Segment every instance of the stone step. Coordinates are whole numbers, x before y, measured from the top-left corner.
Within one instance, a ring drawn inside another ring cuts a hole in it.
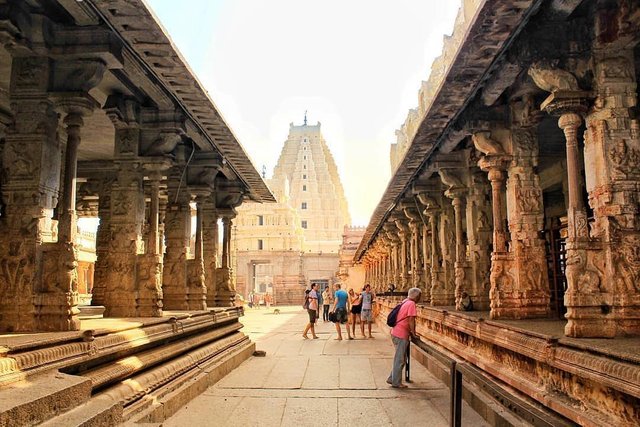
[[[170,417],[182,408],[190,401],[202,393],[220,380],[250,357],[255,349],[255,344],[246,337],[238,342],[234,346],[223,351],[219,351],[217,355],[199,363],[196,368],[167,383],[162,387],[148,393],[144,398],[125,408],[124,418],[134,425],[157,425]]]
[[[69,411],[47,421],[40,425],[43,427],[67,427],[71,426],[84,427],[95,427],[114,426],[122,423],[123,410],[122,405],[109,398],[102,398],[96,397],[84,403]]]
[[[0,390],[0,427],[11,426],[29,426],[39,424],[67,411],[89,400],[91,393],[91,380],[84,378],[65,374],[54,371],[50,371],[29,378],[29,381],[22,381]]]
[[[57,369],[70,373],[68,367],[73,366],[77,370],[87,370],[108,359],[133,354],[141,347],[149,347],[155,343],[161,344],[178,339],[182,336],[196,333],[237,321],[240,315],[240,311],[233,309],[216,309],[202,312],[166,312],[163,318],[93,319],[82,320],[82,331],[54,333],[8,334],[0,336],[0,386],[27,379],[31,375],[35,375],[48,370]]]
[[[77,307],[80,311],[79,315],[80,319],[102,318],[105,310],[105,306],[97,306],[87,305],[85,306],[81,305]]]
[[[131,376],[139,372],[169,360],[191,350],[202,346],[214,341],[219,340],[226,336],[238,331],[242,326],[238,321],[229,325],[225,326],[200,334],[182,339],[170,344],[154,348],[133,354],[127,357],[116,360],[113,362],[88,371],[82,372],[82,376],[91,380],[93,389],[102,388],[107,385]]]

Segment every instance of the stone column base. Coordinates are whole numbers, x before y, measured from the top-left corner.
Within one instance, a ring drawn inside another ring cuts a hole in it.
[[[432,274],[431,301],[431,306],[451,306],[455,304],[455,295],[453,289],[450,290],[446,289],[445,278],[445,272],[441,270],[433,271]]]
[[[206,310],[207,306],[206,301],[206,292],[204,269],[202,262],[196,259],[191,259],[187,261],[187,304],[189,310]]]
[[[42,292],[36,293],[34,300],[37,330],[48,331],[71,331],[80,329],[79,311],[77,307],[79,299],[77,291],[77,255],[74,243],[59,242],[42,244]]]
[[[163,295],[161,287],[162,279],[162,255],[144,254],[146,255],[138,255],[137,272],[136,312],[138,317],[162,317]]]

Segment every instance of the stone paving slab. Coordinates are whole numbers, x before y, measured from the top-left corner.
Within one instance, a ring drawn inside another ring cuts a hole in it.
[[[415,361],[412,365],[410,389],[399,390],[391,388],[386,382],[392,362],[393,346],[388,336],[374,329],[374,339],[336,340],[334,324],[319,322],[316,327],[317,339],[303,340],[301,333],[307,321],[307,313],[297,307],[281,307],[279,316],[270,311],[249,309],[242,321],[245,326],[243,332],[256,342],[257,349],[267,351],[266,357],[252,357],[165,422],[162,427],[237,426],[372,426],[410,426],[417,425],[444,426],[448,424],[449,410],[449,389]],[[463,410],[463,425],[488,426],[488,424],[465,404]]]

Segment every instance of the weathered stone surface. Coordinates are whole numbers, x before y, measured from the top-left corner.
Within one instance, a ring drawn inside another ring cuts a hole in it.
[[[11,388],[6,388],[0,391],[0,425],[7,426],[18,426],[38,424],[64,412],[90,399],[91,382],[86,379],[60,373],[54,371],[50,371],[17,384]]]

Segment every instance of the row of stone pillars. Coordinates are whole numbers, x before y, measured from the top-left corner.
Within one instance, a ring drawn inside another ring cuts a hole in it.
[[[545,317],[549,315],[549,286],[543,224],[544,210],[542,191],[536,169],[538,162],[537,126],[544,113],[512,104],[511,128],[503,123],[468,122],[466,130],[474,146],[447,153],[435,154],[426,169],[414,182],[409,195],[399,202],[369,246],[363,257],[367,279],[379,292],[392,282],[399,289],[415,286],[422,288],[430,305],[463,307],[467,295],[478,310],[490,309],[492,318],[513,319]],[[600,49],[595,56],[595,100],[579,88],[576,78],[564,69],[546,69],[541,65],[532,66],[529,73],[541,88],[555,88],[541,106],[542,111],[557,117],[565,138],[567,171],[564,186],[568,195],[567,211],[568,225],[565,305],[567,309],[565,334],[578,337],[607,337],[640,333],[640,216],[638,210],[640,171],[640,146],[638,121],[634,115],[637,99],[632,50]],[[579,132],[584,116],[587,129],[584,136],[584,164],[579,151]],[[589,219],[582,194],[586,186],[594,219]],[[503,225],[506,213],[508,229]],[[407,240],[413,245],[407,250]]]
[[[100,222],[97,240],[93,303],[106,306],[106,316],[131,317],[162,316],[162,310],[202,310],[210,306],[230,306],[234,298],[229,261],[231,221],[242,198],[242,188],[229,185],[221,173],[222,159],[217,152],[199,152],[186,134],[184,118],[177,107],[168,111],[144,107],[134,99],[118,94],[111,94],[101,109],[89,92],[101,79],[107,67],[99,60],[52,61],[45,57],[13,57],[10,95],[12,116],[6,128],[2,153],[2,192],[3,206],[0,229],[0,331],[75,330],[80,328],[77,290],[76,199],[78,175],[96,190]],[[106,114],[114,124],[115,137],[113,157],[92,163],[87,162],[79,174],[78,155],[85,123],[92,114]],[[191,207],[196,203],[196,250],[190,255]],[[217,226],[220,217],[224,228],[221,263],[217,265],[218,239]],[[57,240],[49,238],[52,229],[57,231]],[[227,186],[230,190],[220,191],[219,185]]]

